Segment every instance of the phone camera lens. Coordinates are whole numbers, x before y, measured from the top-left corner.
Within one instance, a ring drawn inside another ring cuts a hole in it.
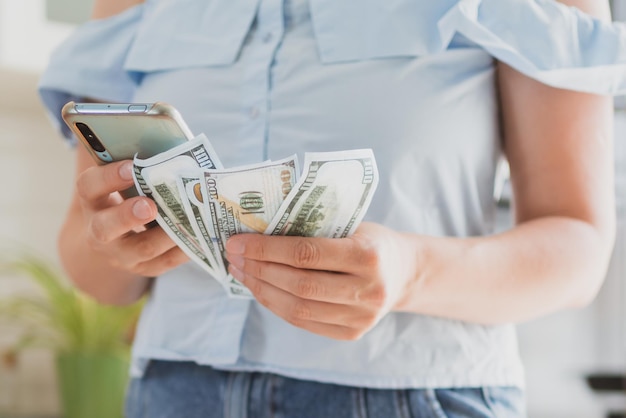
[[[87,141],[92,148],[97,152],[104,152],[105,148],[98,138],[88,125],[81,122],[77,122],[76,125],[79,130],[83,136]]]

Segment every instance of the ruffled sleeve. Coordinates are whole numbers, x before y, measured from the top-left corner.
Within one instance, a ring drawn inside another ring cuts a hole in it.
[[[455,34],[459,33],[486,50],[492,56],[530,77],[554,87],[607,95],[617,95],[626,94],[626,26],[622,23],[606,23],[553,0],[461,0],[437,22],[443,48],[449,44]]]
[[[133,97],[136,85],[131,73],[123,69],[128,51],[132,44],[143,9],[143,4],[132,8],[112,18],[90,21],[78,28],[53,54],[46,70],[39,81],[39,94],[51,118],[65,137],[72,143],[76,140],[61,118],[61,107],[70,100],[80,101],[87,97],[105,101],[118,102],[129,102]]]
[[[114,102],[129,102],[133,100],[137,84],[145,73],[186,67],[221,66],[234,63],[257,10],[257,0],[220,1],[194,0],[183,3],[166,0],[155,0],[140,4],[118,15],[104,19],[91,21],[79,27],[54,53],[48,67],[40,81],[40,95],[52,118],[66,137],[72,141],[71,133],[60,118],[60,110],[67,101],[85,97]]]

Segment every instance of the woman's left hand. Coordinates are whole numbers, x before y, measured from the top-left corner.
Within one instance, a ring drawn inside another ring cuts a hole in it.
[[[407,287],[416,277],[417,254],[411,241],[407,236],[377,224],[363,222],[352,236],[340,239],[275,236],[252,234],[242,234],[231,237],[226,246],[231,274],[249,288],[260,303],[293,325],[330,338],[350,340],[358,339],[370,329],[401,300]]]

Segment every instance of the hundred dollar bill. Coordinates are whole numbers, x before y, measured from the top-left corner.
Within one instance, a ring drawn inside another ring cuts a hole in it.
[[[222,259],[222,255],[218,249],[216,233],[213,229],[211,221],[206,219],[204,208],[204,198],[201,185],[200,172],[198,172],[194,175],[177,175],[178,190],[181,198],[182,204],[188,217],[192,220],[191,225],[206,253],[211,254],[212,258],[216,263],[216,268],[220,271],[219,278],[221,280],[226,277],[226,271]]]
[[[249,289],[236,279],[228,272],[226,278],[222,284],[225,289],[230,297],[234,298],[243,299],[250,299],[254,298],[254,296]]]
[[[213,229],[217,232],[220,251],[224,254],[224,245],[230,236],[240,233],[262,233],[266,228],[283,201],[290,192],[297,180],[297,161],[295,156],[274,162],[270,162],[227,170],[204,170],[203,175],[203,184],[204,192],[208,198],[205,202],[205,209],[212,219],[213,223]]]
[[[203,182],[205,210],[210,216],[213,223],[212,228],[217,234],[217,243],[221,253],[223,265],[227,268],[228,264],[225,255],[225,243],[232,235],[240,233],[261,233],[265,230],[284,199],[289,193],[297,180],[297,160],[295,155],[289,158],[274,162],[270,162],[227,170],[204,170],[203,175]],[[229,274],[223,283],[231,296],[238,297],[251,297],[250,291]]]
[[[149,184],[145,177],[152,168],[163,165],[178,158],[176,165],[184,165],[187,170],[198,167],[207,169],[222,168],[222,164],[205,135],[201,135],[196,138],[155,156],[144,160],[134,157],[134,175],[135,185],[140,194],[156,201],[158,211],[157,222],[177,245],[193,260],[203,267],[206,271],[213,275],[219,275],[223,272],[217,268],[217,260],[211,260],[211,255],[204,252],[182,207],[175,178],[173,185],[159,184]]]
[[[197,177],[192,177],[181,175],[178,178],[179,190],[183,203],[188,214],[192,214],[196,221],[192,225],[198,237],[203,236],[209,250],[213,255],[217,262],[220,273],[215,277],[231,297],[248,299],[254,297],[247,288],[228,273],[225,268],[222,253],[219,252],[217,235],[213,229],[212,222],[205,218],[204,203],[208,198],[202,193],[201,180]]]
[[[272,235],[286,235],[339,238],[351,235],[360,223],[368,208],[378,183],[378,172],[372,149],[324,153],[305,153],[304,171],[300,179],[283,203],[264,233]]]
[[[178,177],[187,173],[197,167],[193,159],[183,155],[153,166],[147,167],[142,170],[142,175],[146,183],[152,192],[152,197],[165,215],[169,229],[177,239],[177,244],[183,249],[189,250],[191,258],[198,262],[211,274],[218,277],[223,276],[222,269],[210,250],[205,247],[204,237],[198,234],[195,225],[196,218],[186,210],[184,203],[186,196],[180,193],[178,185]]]

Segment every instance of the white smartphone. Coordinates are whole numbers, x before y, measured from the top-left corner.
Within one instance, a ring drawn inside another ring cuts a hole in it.
[[[147,103],[81,103],[69,102],[62,108],[62,118],[75,135],[83,144],[98,164],[105,164],[110,162],[133,158],[136,154],[141,158],[147,158],[169,149],[194,137],[180,114],[173,106],[163,102]]]

